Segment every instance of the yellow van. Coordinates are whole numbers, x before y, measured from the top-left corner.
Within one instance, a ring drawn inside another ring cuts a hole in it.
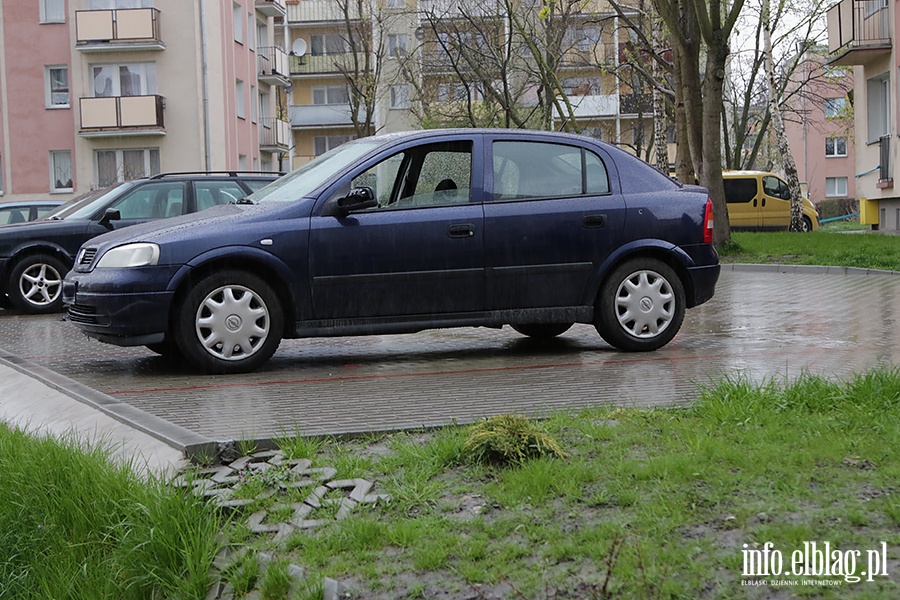
[[[734,229],[783,230],[790,226],[791,198],[790,190],[786,182],[775,174],[758,171],[727,171],[723,173],[730,226]],[[802,201],[802,209],[803,231],[813,231],[818,229],[818,214],[814,205],[804,193]]]

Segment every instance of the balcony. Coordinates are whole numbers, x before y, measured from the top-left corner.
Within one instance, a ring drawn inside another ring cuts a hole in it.
[[[165,46],[160,38],[160,10],[153,8],[142,9],[86,10],[76,11],[76,48],[83,52],[98,52],[112,50],[118,51],[127,50],[164,50]]]
[[[285,17],[287,13],[287,9],[285,0],[255,0],[255,7],[257,11],[268,17]]]
[[[81,127],[79,134],[84,137],[96,137],[130,135],[165,135],[163,116],[164,98],[158,95],[142,96],[90,97],[80,99],[80,109]]]
[[[326,105],[294,105],[290,106],[291,128],[335,127],[352,126],[352,122],[349,104],[328,104]]]
[[[271,46],[257,48],[258,76],[259,81],[275,85],[287,85],[290,81],[290,68],[287,54],[282,48]]]
[[[653,111],[652,96],[649,94],[621,94],[619,98],[619,110],[620,114],[635,114],[652,115]]]
[[[615,116],[618,111],[618,100],[616,95],[585,95],[581,96],[568,96],[568,101],[572,105],[575,118],[584,118],[607,117]],[[568,114],[564,115],[557,115],[558,118],[568,118]]]
[[[876,57],[890,53],[892,44],[892,30],[889,10],[884,0],[843,0],[827,10],[827,26],[829,42],[829,50],[833,57],[828,64],[843,66],[861,65]]]
[[[336,74],[342,73],[338,65],[349,59],[349,55],[334,54],[336,55],[321,55],[317,56],[309,55],[300,56],[290,55],[290,75],[301,75]]]
[[[333,22],[345,22],[345,16],[352,20],[359,20],[360,16],[356,4],[349,2],[345,3],[332,0],[304,0],[287,6],[287,19],[290,26],[305,26]],[[347,16],[341,6],[346,3],[347,11]]]
[[[288,150],[292,144],[292,139],[291,124],[286,121],[272,117],[259,118],[259,143],[261,151],[276,152],[283,152]]]
[[[420,12],[440,19],[469,18],[500,18],[504,15],[502,4],[495,0],[486,0],[476,3],[467,2],[463,0],[421,0],[419,4]]]

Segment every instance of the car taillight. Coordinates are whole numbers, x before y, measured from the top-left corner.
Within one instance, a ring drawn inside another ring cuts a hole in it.
[[[708,197],[705,209],[703,236],[703,243],[713,243],[713,228],[714,224],[713,215],[713,207],[712,200]]]

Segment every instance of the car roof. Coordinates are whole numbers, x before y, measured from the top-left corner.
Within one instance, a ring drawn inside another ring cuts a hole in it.
[[[566,139],[596,142],[602,144],[601,140],[583,135],[566,132],[504,128],[448,128],[446,129],[436,129],[414,130],[379,134],[375,136],[382,140],[387,141],[398,139],[417,139],[448,135],[470,135],[474,134],[487,135],[501,135],[505,137],[522,137],[545,136],[560,139]]]
[[[0,208],[5,208],[28,207],[38,205],[62,205],[67,200],[57,199],[44,199],[42,200],[28,200],[0,202]]]

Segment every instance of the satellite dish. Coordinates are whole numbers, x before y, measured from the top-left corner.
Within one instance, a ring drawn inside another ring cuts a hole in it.
[[[307,43],[303,38],[298,38],[293,42],[291,50],[291,54],[298,56],[302,56],[306,53],[307,49]]]

